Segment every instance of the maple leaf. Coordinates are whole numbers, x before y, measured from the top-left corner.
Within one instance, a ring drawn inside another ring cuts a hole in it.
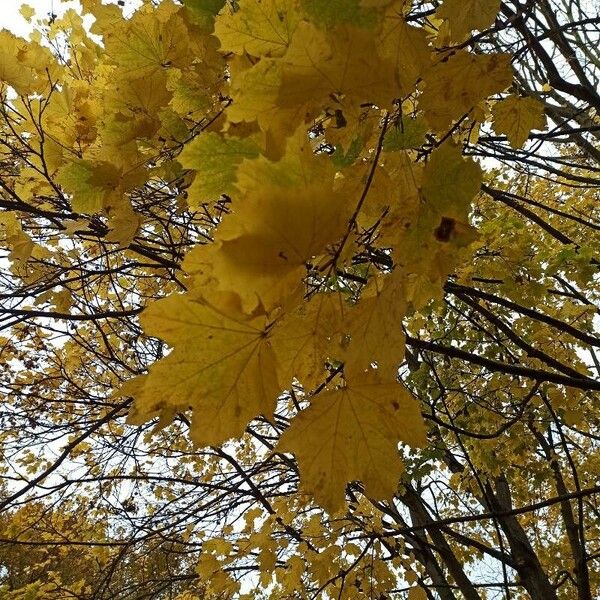
[[[385,60],[390,62],[394,68],[394,75],[399,91],[403,96],[413,91],[416,81],[431,67],[431,49],[428,43],[426,34],[424,30],[407,24],[402,14],[398,13],[395,4],[390,7],[385,16],[378,46],[378,52]]]
[[[345,331],[350,335],[350,340],[342,355],[345,365],[345,372],[362,372],[373,363],[377,363],[378,371],[390,378],[395,376],[399,363],[403,360],[405,338],[402,328],[402,323],[406,310],[406,293],[403,287],[401,274],[398,272],[381,279],[375,279],[363,293],[360,300],[355,307],[347,311],[345,323],[346,327]]]
[[[529,135],[531,129],[544,129],[546,125],[546,119],[544,113],[544,106],[542,102],[532,97],[522,97],[514,95],[510,95],[494,105],[492,109],[494,129],[497,133],[506,134],[512,147],[517,148],[522,147]]]
[[[154,11],[147,6],[136,12],[130,20],[119,19],[113,29],[105,32],[106,53],[112,57],[122,70],[124,75],[130,79],[142,79],[158,71],[174,67],[183,68],[189,65],[193,59],[190,52],[188,30],[182,17],[173,3],[164,2]]]
[[[432,153],[423,173],[423,181],[421,187],[424,198],[439,215],[467,221],[467,214],[469,205],[480,188],[482,172],[478,164],[471,159],[463,157],[460,148],[451,142],[447,142],[435,149]]]
[[[282,79],[277,100],[283,108],[304,104],[313,110],[330,100],[331,95],[344,97],[344,102],[356,103],[371,102],[383,107],[388,105],[397,94],[391,63],[378,60],[375,40],[368,30],[348,25],[340,25],[333,31],[323,32],[310,23],[301,23],[297,28],[289,48],[282,60]]]
[[[384,151],[390,152],[420,147],[425,141],[425,136],[427,132],[427,127],[423,119],[419,118],[414,119],[408,118],[404,118],[398,123],[388,129],[385,136],[383,146]]]
[[[484,30],[493,24],[500,9],[500,0],[445,0],[436,12],[436,17],[449,21],[451,39],[455,41],[462,41],[473,29]]]
[[[418,104],[425,112],[426,119],[436,131],[442,131],[454,121],[469,112],[480,102],[492,94],[502,91],[512,83],[511,57],[507,54],[499,54],[477,55],[461,50],[427,70],[423,77],[425,88]]]
[[[188,203],[193,208],[198,208],[203,201],[216,200],[223,194],[231,194],[235,189],[235,173],[239,164],[245,159],[253,158],[258,156],[258,147],[252,139],[246,138],[225,137],[213,132],[208,132],[202,134],[186,146],[178,159],[184,168],[196,170],[196,176],[188,192]]]
[[[259,301],[269,310],[280,304],[300,285],[307,263],[327,250],[328,245],[334,243],[343,232],[350,208],[344,194],[335,188],[335,171],[325,156],[314,156],[302,129],[288,144],[288,154],[280,161],[270,161],[263,157],[242,163],[237,173],[240,196],[232,207],[232,214],[223,220],[216,236],[216,243],[196,250],[196,264],[205,263],[208,276],[215,279],[220,290],[238,290],[247,309],[251,311]]]
[[[135,410],[131,417],[134,422],[142,422],[150,417],[164,412],[169,415],[192,408],[193,412],[191,437],[199,445],[218,445],[230,438],[241,436],[250,420],[261,414],[268,416],[272,414],[280,387],[276,377],[276,359],[269,342],[266,317],[251,318],[242,312],[239,297],[233,293],[217,294],[208,299],[174,295],[154,303],[142,314],[142,324],[147,332],[163,339],[173,347],[173,351],[166,357],[154,364],[136,391]]]
[[[57,174],[56,181],[69,193],[73,195],[72,203],[74,211],[89,214],[97,212],[102,209],[104,205],[119,195],[119,191],[121,180],[121,173],[114,165],[106,161],[74,160],[61,168]]]
[[[300,18],[295,0],[258,0],[254,2],[243,3],[236,11],[228,10],[222,11],[216,22],[215,29],[215,35],[219,38],[223,50],[241,55],[245,52],[258,57],[269,56],[275,57],[283,55],[286,51]]]
[[[0,81],[7,83],[14,88],[20,94],[25,94],[30,91],[35,79],[35,73],[31,68],[24,64],[23,58],[27,48],[27,42],[17,37],[6,29],[0,32]]]
[[[293,453],[299,463],[302,489],[314,495],[316,501],[331,513],[337,512],[343,505],[347,481],[361,480],[364,484],[367,495],[379,499],[388,499],[395,493],[403,468],[398,449],[399,441],[415,446],[422,446],[426,441],[425,432],[417,401],[399,383],[382,381],[374,372],[362,375],[360,382],[349,381],[345,387],[324,392],[312,399],[310,407],[299,413],[282,436],[278,445],[280,451]]]
[[[278,360],[282,381],[290,382],[294,376],[306,387],[310,389],[322,381],[325,373],[325,360],[339,358],[342,354],[340,345],[345,305],[343,297],[336,293],[324,293],[316,295],[284,316],[273,331],[272,344]]]

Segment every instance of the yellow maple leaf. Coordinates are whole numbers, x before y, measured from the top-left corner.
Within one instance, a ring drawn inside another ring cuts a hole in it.
[[[180,68],[187,67],[198,54],[190,49],[191,40],[183,18],[177,12],[178,8],[171,2],[163,2],[157,7],[146,6],[134,13],[131,19],[127,20],[117,18],[112,28],[103,31],[107,54],[116,62],[126,77],[130,79],[142,79],[158,71],[173,67]]]
[[[298,4],[295,0],[255,0],[257,1],[241,3],[237,10],[224,9],[217,18],[215,26],[215,35],[220,39],[222,50],[240,55],[246,52],[256,57],[271,56],[276,57],[284,54],[289,44],[300,17],[297,10]]]
[[[255,63],[245,56],[240,58],[236,56],[230,61],[231,79],[230,95],[233,101],[227,112],[228,120],[235,123],[256,121],[264,135],[263,143],[266,155],[273,159],[281,157],[284,153],[287,139],[304,120],[305,115],[303,105],[299,104],[286,108],[282,107],[277,99],[282,82],[282,62],[276,59],[264,58]]]
[[[498,133],[506,135],[513,149],[522,147],[532,129],[544,129],[546,126],[546,121],[543,103],[532,97],[522,97],[515,95],[510,95],[494,105],[492,109],[494,130]]]
[[[437,18],[448,20],[451,39],[454,41],[462,41],[473,30],[485,30],[493,24],[500,8],[500,0],[445,0],[436,12]]]
[[[110,218],[109,223],[110,230],[105,239],[108,241],[118,242],[122,247],[128,247],[131,243],[139,230],[142,220],[141,215],[135,212],[128,201],[123,201],[118,203],[113,207],[109,207],[108,213]]]
[[[398,94],[405,95],[411,93],[418,78],[422,76],[431,65],[431,49],[428,44],[426,34],[423,29],[414,27],[407,24],[402,14],[399,14],[395,2],[388,11],[383,22],[382,30],[379,36],[378,51],[382,57],[395,66],[394,73],[398,86]]]
[[[359,480],[364,483],[367,494],[378,499],[388,499],[395,493],[403,467],[397,445],[401,441],[414,446],[421,446],[427,441],[418,403],[401,384],[381,380],[375,372],[362,374],[360,382],[349,381],[345,387],[321,393],[312,400],[311,406],[296,416],[281,438],[277,450],[294,453],[299,464],[301,484],[305,491],[313,494],[316,501],[333,514],[343,506],[346,484],[350,481]]]
[[[282,382],[289,383],[294,376],[308,389],[322,382],[325,373],[325,361],[329,358],[338,359],[341,354],[339,339],[342,330],[343,316],[345,305],[343,298],[337,293],[316,294],[309,302],[304,302],[292,312],[284,316],[273,332],[272,343],[278,359]]]
[[[382,60],[378,57],[376,40],[370,31],[349,25],[338,26],[333,30],[325,32],[310,23],[303,22],[299,24],[286,54],[282,59],[282,81],[278,97],[279,102],[283,108],[300,105],[305,105],[309,111],[319,109],[323,103],[331,103],[331,95],[338,97],[345,97],[345,101],[351,104],[355,103],[370,102],[382,107],[389,105],[399,92],[395,81],[392,62]]]
[[[6,29],[0,32],[0,82],[4,82],[14,88],[18,94],[24,95],[33,90],[33,86],[35,79],[35,72],[31,68],[24,64],[24,57],[28,50],[28,44],[26,40],[17,37]]]
[[[72,197],[73,210],[80,213],[87,213],[91,214],[99,211],[108,203],[118,203],[121,180],[121,173],[114,165],[106,161],[97,161],[77,159],[68,163],[58,170],[56,180]]]
[[[251,312],[260,301],[267,310],[280,305],[291,295],[300,284],[308,263],[323,253],[343,232],[347,222],[350,205],[345,195],[335,188],[335,170],[326,156],[314,156],[305,132],[302,128],[289,143],[287,155],[281,161],[270,161],[263,157],[242,163],[237,172],[239,197],[232,205],[232,213],[223,221],[216,235],[216,243],[198,248],[194,259],[196,272],[202,271],[197,266],[205,262],[207,275],[215,280],[220,290],[236,290],[240,295],[247,310]]]
[[[0,227],[4,229],[5,235],[4,245],[10,250],[9,259],[13,261],[27,262],[30,257],[35,246],[35,244],[29,235],[23,231],[21,223],[13,213],[2,213],[0,216]]]
[[[272,415],[280,388],[276,376],[276,359],[269,342],[265,317],[250,318],[242,312],[239,296],[232,293],[227,294],[215,293],[209,298],[192,299],[186,295],[173,295],[152,304],[143,312],[141,320],[146,332],[163,339],[174,347],[170,354],[152,366],[135,393],[135,407],[131,417],[132,422],[143,422],[155,415],[165,413],[169,416],[189,408],[193,410],[191,437],[198,445],[218,445],[230,438],[242,435],[249,421],[261,414]]]
[[[419,105],[425,112],[426,119],[435,130],[440,131],[444,130],[455,120],[460,118],[474,108],[477,104],[491,95],[502,91],[512,83],[511,58],[509,54],[497,54],[477,55],[461,50],[455,54],[433,66],[424,75],[425,88],[419,100]]]
[[[377,362],[378,370],[388,377],[393,377],[404,356],[405,337],[402,328],[402,323],[407,305],[400,272],[398,271],[390,275],[376,279],[361,297],[360,301],[346,315],[346,330],[350,337],[350,341],[342,356],[345,363],[345,371],[364,371],[371,363]]]

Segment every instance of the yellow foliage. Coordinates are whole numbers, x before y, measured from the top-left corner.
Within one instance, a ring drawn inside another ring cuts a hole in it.
[[[303,490],[315,495],[317,501],[333,513],[342,508],[347,481],[361,480],[370,496],[383,499],[391,497],[395,493],[402,470],[402,464],[397,449],[399,441],[415,446],[423,446],[426,440],[418,403],[402,385],[382,379],[376,371],[356,376],[343,387],[321,393],[312,401],[311,406],[300,413],[283,435],[279,444],[279,450],[294,453],[300,465]]]

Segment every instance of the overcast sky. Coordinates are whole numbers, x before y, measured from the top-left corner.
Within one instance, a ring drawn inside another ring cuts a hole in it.
[[[60,13],[67,9],[65,8],[76,6],[77,4],[76,0],[65,2],[58,0],[3,0],[0,12],[0,28],[9,29],[18,35],[22,36],[26,36],[31,29],[31,27],[20,14],[19,11],[22,5],[26,4],[34,8],[40,17],[46,16],[54,11]]]

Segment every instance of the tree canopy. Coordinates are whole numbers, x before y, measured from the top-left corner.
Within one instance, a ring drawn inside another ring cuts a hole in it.
[[[80,6],[41,19],[25,4],[21,12],[34,28],[29,40],[0,30],[0,457],[0,594],[8,599],[224,599],[591,600],[600,594],[599,310],[600,220],[600,17],[592,2],[581,0],[143,0],[138,3],[80,0]]]

